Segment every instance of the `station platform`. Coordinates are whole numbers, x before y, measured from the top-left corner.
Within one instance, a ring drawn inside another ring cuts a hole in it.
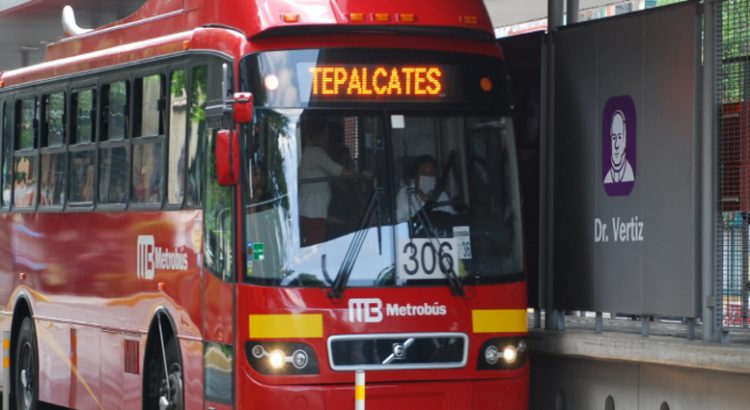
[[[736,330],[724,336],[726,343],[709,343],[702,340],[702,325],[695,324],[694,339],[689,339],[688,325],[677,320],[649,320],[649,336],[642,336],[643,326],[642,320],[619,317],[603,319],[602,333],[596,333],[595,318],[566,315],[564,330],[529,329],[529,346],[533,353],[546,355],[565,356],[603,360],[683,367],[688,368],[726,372],[750,374],[750,330]],[[533,323],[533,317],[529,317],[529,323]]]

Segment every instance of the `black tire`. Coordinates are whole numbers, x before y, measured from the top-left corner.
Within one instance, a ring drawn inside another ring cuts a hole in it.
[[[12,383],[12,392],[11,403],[15,405],[15,410],[37,410],[39,406],[38,393],[39,395],[38,382],[38,356],[37,343],[33,321],[29,316],[23,319],[18,333],[13,357],[14,361]]]
[[[169,404],[167,410],[184,410],[184,388],[183,375],[178,346],[175,337],[169,337],[165,344],[167,368],[169,369],[169,388],[167,388],[167,378],[165,377],[164,362],[162,356],[161,344],[157,334],[145,363],[146,373],[144,376],[143,397],[143,410],[160,410],[159,402],[162,396],[166,398]]]

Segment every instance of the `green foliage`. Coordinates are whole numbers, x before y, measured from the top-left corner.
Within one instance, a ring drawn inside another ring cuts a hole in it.
[[[723,103],[745,101],[749,98],[746,92],[750,70],[750,30],[748,25],[750,21],[750,0],[726,0],[721,2],[722,28],[722,46],[721,61],[722,69],[721,76],[723,92]]]

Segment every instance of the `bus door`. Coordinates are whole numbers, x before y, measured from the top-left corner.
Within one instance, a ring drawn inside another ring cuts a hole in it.
[[[230,92],[222,85],[232,82],[226,73],[231,71],[232,63],[209,64],[207,73],[208,97],[205,112],[205,130],[206,142],[204,154],[206,159],[204,168],[203,261],[204,266],[203,285],[204,384],[205,398],[205,408],[213,407],[218,410],[233,408],[234,401],[233,392],[233,375],[235,351],[234,344],[235,337],[236,253],[235,201],[236,187],[220,186],[217,178],[215,150],[217,130],[228,127],[220,109],[215,109],[223,105],[223,94]]]

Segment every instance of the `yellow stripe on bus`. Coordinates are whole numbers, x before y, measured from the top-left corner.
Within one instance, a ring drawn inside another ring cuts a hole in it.
[[[486,310],[472,310],[472,324],[474,333],[526,333],[528,330],[527,317],[527,311],[524,309],[488,309]]]
[[[6,368],[10,368],[10,359],[6,357],[3,361],[3,367]]]
[[[365,386],[355,386],[355,400],[365,400]]]
[[[287,338],[323,338],[323,318],[321,314],[259,314],[257,315],[249,315],[249,338],[254,339]]]
[[[9,350],[10,348],[10,340],[8,339],[4,339],[3,342],[3,346],[5,350]]]

